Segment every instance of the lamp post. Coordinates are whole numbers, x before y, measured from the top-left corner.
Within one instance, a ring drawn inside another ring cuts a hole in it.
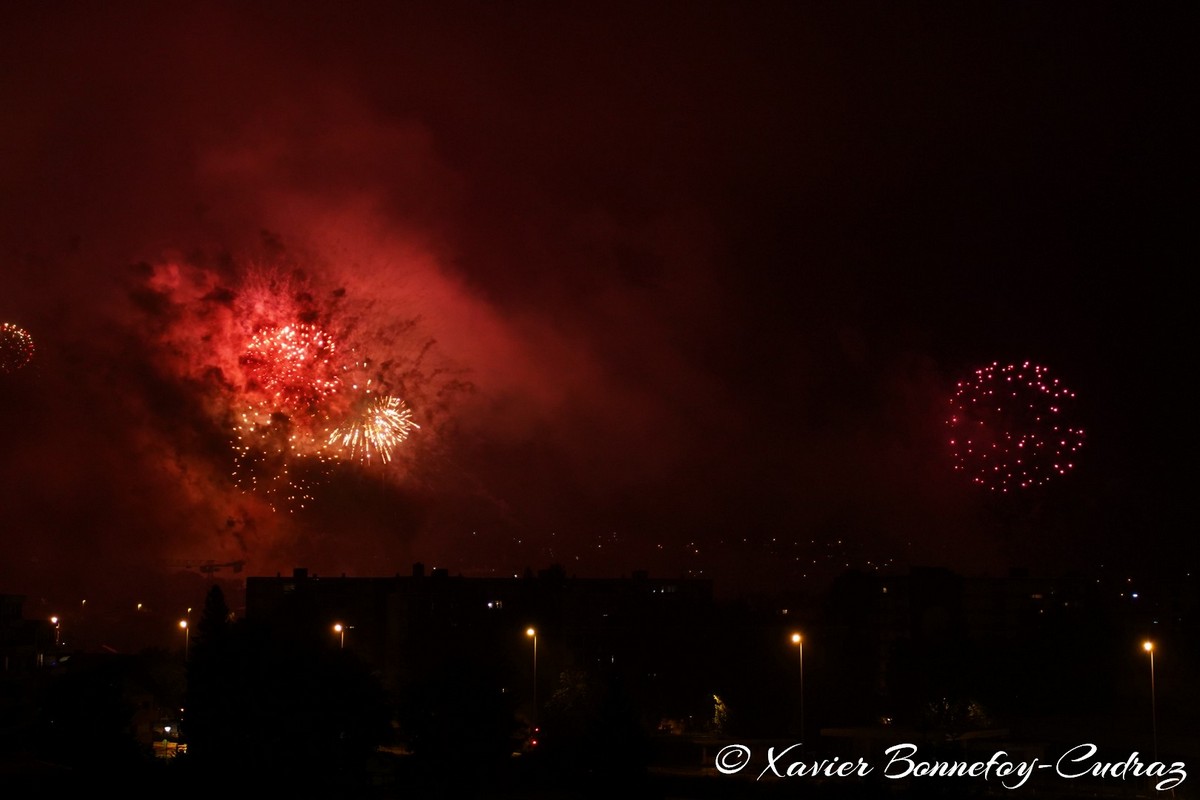
[[[1156,762],[1158,757],[1155,688],[1154,665],[1154,643],[1147,639],[1143,644],[1144,651],[1148,653],[1150,658],[1150,676],[1151,690],[1152,724],[1154,755]]]
[[[344,642],[345,626],[341,623],[335,623],[333,626],[333,631],[339,634],[339,645],[340,649],[344,649]]]
[[[792,644],[797,647],[799,651],[800,677],[800,735],[801,745],[803,746],[805,739],[805,709],[804,686],[803,645],[803,636],[798,632],[792,632],[790,639]]]
[[[51,616],[50,620],[54,627],[55,639],[55,646],[56,648],[60,646],[60,641],[61,627],[60,618],[57,616]]]
[[[179,621],[178,625],[183,631],[185,635],[185,663],[188,659],[188,654],[190,638],[190,628],[187,620],[185,619]]]
[[[538,708],[537,701],[537,632],[535,628],[529,627],[526,631],[526,635],[532,639],[533,645],[533,721],[536,729],[537,723]]]

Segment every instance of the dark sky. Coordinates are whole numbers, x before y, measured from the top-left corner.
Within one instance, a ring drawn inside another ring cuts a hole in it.
[[[1184,277],[1193,270],[1194,30],[1178,5],[1074,3],[258,3],[5,4],[0,18],[0,318],[29,330],[38,346],[33,363],[0,379],[0,407],[8,424],[0,446],[0,590],[71,602],[90,592],[120,598],[160,588],[189,563],[246,560],[248,575],[306,566],[320,573],[391,574],[419,560],[465,574],[509,574],[560,562],[574,575],[697,574],[728,586],[803,587],[845,568],[938,564],[973,573],[1111,567],[1176,570],[1194,562],[1190,311]],[[245,393],[236,366],[252,328],[300,311],[379,364],[421,424],[389,467],[336,464],[295,514],[232,481],[231,428]],[[1040,362],[1078,394],[1072,413],[1088,438],[1074,471],[1037,489],[998,499],[952,470],[944,422],[955,383],[984,363]]]

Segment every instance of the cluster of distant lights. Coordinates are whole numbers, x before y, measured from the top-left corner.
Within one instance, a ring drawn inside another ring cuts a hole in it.
[[[35,350],[34,341],[31,335],[24,329],[12,323],[0,323],[0,373],[12,373],[23,368],[32,361]]]
[[[830,569],[857,569],[862,571],[881,572],[893,569],[898,563],[896,558],[878,553],[872,558],[863,552],[862,543],[848,538],[842,538],[819,540],[815,538],[804,540],[775,536],[762,543],[767,552],[778,555],[781,559],[791,563],[793,570],[801,570],[798,577],[806,579],[813,575],[825,574]],[[740,544],[750,544],[749,537],[743,537]],[[909,541],[905,546],[912,546]]]
[[[1070,409],[1076,395],[1057,379],[1050,377],[1048,368],[1027,362],[1001,365],[998,361],[976,370],[970,379],[959,382],[950,402],[952,410],[947,423],[952,433],[950,441],[956,469],[965,473],[979,486],[1002,493],[1039,486],[1074,469],[1077,455],[1085,440],[1085,431],[1071,420]]]
[[[301,510],[314,499],[313,489],[327,476],[328,466],[335,461],[390,464],[396,450],[419,425],[412,419],[412,412],[401,398],[375,392],[368,377],[355,381],[354,374],[369,367],[366,362],[337,363],[337,345],[331,334],[317,326],[305,323],[262,329],[250,339],[239,361],[248,380],[247,392],[260,398],[245,405],[234,421],[234,482],[244,490],[265,496],[273,509]]]
[[[58,614],[47,617],[53,628],[55,635],[55,648],[65,647],[66,643],[61,637],[63,618]],[[193,609],[189,607],[186,611],[186,617],[177,621],[177,627],[185,636],[185,654],[190,630],[190,619]],[[331,626],[331,630],[338,635],[341,646],[345,646],[344,632],[355,627],[338,622]],[[651,589],[651,594],[670,594],[676,591],[676,585],[671,583],[661,584]],[[496,611],[504,609],[504,602],[500,598],[486,601],[486,607],[490,610]],[[803,645],[803,635],[796,630],[787,635],[792,645]],[[1141,649],[1148,654],[1157,649],[1157,643],[1148,639],[1141,642]],[[135,608],[136,613],[141,614],[149,610],[143,602],[137,602]],[[1035,593],[1030,596],[1031,600],[1040,602],[1046,599],[1044,593]],[[526,637],[532,638],[537,636],[537,629],[530,627],[525,630]],[[779,608],[778,613],[783,616],[789,616],[790,608]],[[1128,594],[1134,600],[1140,596],[1135,590]],[[882,585],[881,590],[882,594],[888,594],[888,585]],[[88,600],[84,599],[80,603],[81,610],[86,608]],[[1128,576],[1124,582],[1131,585],[1134,579]],[[1070,606],[1070,601],[1062,601],[1062,607]],[[517,572],[510,575],[514,579],[521,578]],[[1158,625],[1158,619],[1153,619],[1151,624]],[[1102,583],[1102,579],[1097,578],[1095,583]],[[1191,575],[1190,570],[1185,576],[1190,579]],[[1044,609],[1039,609],[1039,614],[1044,614]],[[1123,591],[1119,596],[1126,597]],[[1056,593],[1051,589],[1051,595]],[[611,536],[616,537],[615,531]]]
[[[691,566],[685,565],[683,575],[692,578],[704,578],[708,573],[708,568],[726,558],[740,556],[746,549],[761,549],[775,557],[795,577],[801,579],[819,578],[829,574],[830,570],[857,569],[865,572],[884,573],[895,569],[903,559],[878,551],[868,552],[862,543],[849,538],[824,539],[775,536],[759,540],[744,536],[727,540],[723,538],[706,543],[693,539],[667,545],[661,542],[645,544],[657,553],[676,553],[690,561]],[[539,553],[553,562],[564,560],[582,565],[606,550],[617,550],[624,553],[637,546],[615,531],[594,534],[590,540],[577,545],[577,550],[565,550],[556,532],[550,532],[547,540],[531,539],[528,544],[540,545]],[[528,536],[511,535],[508,542],[515,547],[525,546]],[[904,542],[904,547],[911,547],[911,542]]]

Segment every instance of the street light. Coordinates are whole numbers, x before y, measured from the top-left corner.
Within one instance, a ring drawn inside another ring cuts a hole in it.
[[[798,632],[793,632],[790,637],[791,643],[799,648],[800,674],[800,738],[801,744],[803,747],[805,731],[805,711],[804,688],[803,647],[803,636]]]
[[[179,626],[185,634],[185,662],[187,662],[190,637],[190,630],[188,621],[186,619],[178,621]]]
[[[59,616],[51,616],[49,621],[54,625],[55,637],[55,647],[60,646],[60,634],[61,628]]]
[[[1143,644],[1144,651],[1148,653],[1150,658],[1150,671],[1153,739],[1155,761],[1158,757],[1155,691],[1154,664],[1154,643],[1147,639]]]
[[[533,644],[533,722],[536,729],[537,724],[537,713],[538,709],[537,702],[537,633],[535,628],[529,627],[525,632],[528,637],[532,638]]]
[[[355,628],[352,626],[344,625],[339,622],[333,625],[333,631],[339,634],[339,644],[340,648],[344,649],[344,639],[346,630]]]

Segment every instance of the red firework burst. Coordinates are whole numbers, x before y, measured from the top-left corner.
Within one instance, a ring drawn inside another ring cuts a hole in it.
[[[321,329],[309,324],[294,324],[278,328],[266,329],[254,335],[241,357],[240,362],[251,384],[250,388],[258,388],[274,398],[280,407],[296,410],[312,408],[338,389],[340,383],[333,358],[336,347],[333,337]]]
[[[947,423],[951,430],[950,446],[956,462],[955,469],[963,471],[977,484],[993,491],[1007,492],[1011,489],[1026,489],[1041,485],[1074,469],[1077,455],[1084,442],[1084,430],[1072,421],[1070,414],[1076,395],[1056,378],[1051,378],[1047,368],[1027,362],[1002,366],[995,362],[975,371],[971,378],[958,383],[956,392],[950,400],[952,411]]]

